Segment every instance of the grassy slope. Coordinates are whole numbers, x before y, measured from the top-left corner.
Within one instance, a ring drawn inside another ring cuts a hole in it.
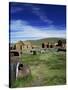
[[[67,83],[66,82],[66,73],[65,75],[66,71],[65,72],[66,67],[65,69],[66,65],[65,63],[66,61],[66,56],[64,55],[67,55],[63,52],[60,52],[58,53],[54,51],[50,52],[52,51],[46,51],[46,53],[45,54],[31,55],[23,55],[22,57],[22,61],[30,66],[31,70],[31,75],[25,78],[21,79],[22,78],[19,79],[15,82],[13,87],[18,87],[33,86],[48,85],[59,85]]]
[[[54,43],[55,43],[59,40],[62,40],[63,44],[64,43],[67,41],[63,38],[43,38],[45,39],[33,40],[29,40],[32,44],[39,45],[41,45],[44,41],[44,43],[48,42],[51,43],[49,42]]]

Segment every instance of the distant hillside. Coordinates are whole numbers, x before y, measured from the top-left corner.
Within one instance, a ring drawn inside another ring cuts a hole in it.
[[[66,43],[66,39],[62,38],[43,38],[45,39],[33,40],[29,40],[29,42],[31,42],[33,44],[37,45],[41,45],[43,43],[47,43],[47,42],[51,43],[55,43],[59,40],[62,40],[63,43]]]
[[[44,38],[42,39],[34,40],[30,40],[24,41],[22,42],[29,43],[30,43],[34,45],[39,45],[39,46],[43,43],[49,43],[47,42],[52,43],[57,43],[58,40],[60,40],[64,43],[66,43],[66,39],[62,38]],[[11,43],[12,46],[14,43]]]

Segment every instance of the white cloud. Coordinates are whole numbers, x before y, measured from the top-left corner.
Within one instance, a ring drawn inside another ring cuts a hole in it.
[[[36,5],[35,6],[31,4],[23,4],[23,5],[31,8],[28,8],[32,11],[31,12],[38,16],[40,19],[41,20],[44,22],[49,23],[47,24],[52,24],[54,22],[48,18],[47,15],[44,14],[41,9],[43,9]],[[24,10],[24,8],[20,7],[11,7],[10,11],[11,9],[11,13],[15,13],[18,12],[19,14],[19,12]]]
[[[50,37],[61,37],[65,38],[65,34],[66,36],[65,32],[66,34],[65,30],[59,30],[54,27],[55,26],[45,27],[39,27],[37,28],[29,25],[27,22],[19,20],[14,20],[16,21],[12,21],[10,25],[11,32],[10,33],[11,37],[11,41],[13,41],[13,42],[18,40],[22,40],[35,39],[45,38]],[[16,32],[15,33],[15,31],[16,31]]]
[[[10,29],[16,31],[18,31],[23,30],[23,26],[28,24],[27,23],[27,22],[19,20],[12,20],[10,25]]]
[[[54,22],[48,18],[47,15],[46,15],[40,10],[42,9],[36,6],[31,6],[32,8],[32,12],[38,16],[39,16],[40,20],[44,21],[42,22],[47,22],[48,24],[52,24]]]

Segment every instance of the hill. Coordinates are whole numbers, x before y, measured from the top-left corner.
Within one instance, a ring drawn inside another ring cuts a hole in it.
[[[33,45],[39,45],[39,46],[43,43],[49,43],[47,42],[52,43],[57,43],[58,41],[59,40],[60,40],[64,43],[66,43],[66,39],[64,38],[45,38],[36,40],[31,40],[21,41],[28,44],[29,43],[31,43]],[[11,45],[13,44],[15,43],[11,43]]]
[[[57,43],[58,40],[60,40],[64,43],[66,43],[66,39],[62,38],[42,38],[44,39],[34,40],[29,40],[29,42],[31,42],[33,44],[37,45],[41,45],[43,43],[48,43],[46,42],[53,43]]]

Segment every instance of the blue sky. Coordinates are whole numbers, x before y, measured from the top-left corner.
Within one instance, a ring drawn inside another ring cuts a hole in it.
[[[15,42],[19,40],[34,40],[43,38],[54,37],[58,37],[65,38],[66,36],[66,8],[65,6],[55,5],[39,4],[33,4],[23,3],[11,2],[9,5],[9,11],[10,19],[9,17],[10,32],[10,36],[11,42]]]

